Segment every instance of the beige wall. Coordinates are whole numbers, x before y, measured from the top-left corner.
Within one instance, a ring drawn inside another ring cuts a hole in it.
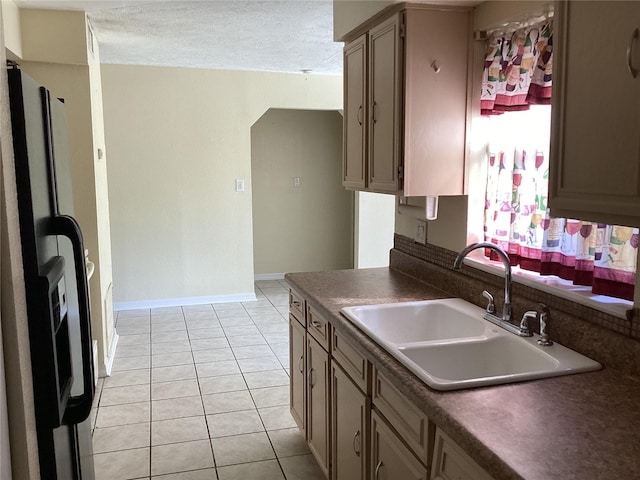
[[[401,1],[399,0],[333,0],[333,19],[334,41],[342,41],[344,35],[352,30],[368,19],[388,6]]]
[[[254,267],[256,275],[353,268],[353,193],[344,189],[341,184],[342,160],[342,116],[335,111],[285,110],[271,109],[251,127],[251,178],[253,211]],[[300,187],[294,187],[293,177],[300,177]]]
[[[208,301],[246,297],[253,292],[253,258],[251,162],[250,127],[270,108],[316,109],[335,110],[342,107],[342,77],[330,76],[107,65],[102,65],[102,74],[106,140],[109,153],[108,167],[114,278],[114,299],[119,308],[182,302],[186,299]],[[245,179],[245,192],[235,192],[235,179]]]
[[[22,44],[20,20],[20,12],[18,7],[14,0],[2,0],[3,20],[2,22],[4,42],[4,48],[6,48],[7,57],[12,60],[16,60],[22,57]]]
[[[393,239],[396,208],[396,197],[392,195],[363,192],[356,192],[355,209],[355,268],[364,268],[383,267],[389,265],[389,252],[393,245]]]
[[[475,8],[474,25],[474,30],[488,30],[497,28],[501,28],[504,24],[511,22],[521,22],[530,18],[536,17],[553,10],[553,1],[532,0],[528,1],[523,0],[517,1],[500,1],[493,0],[484,2]]]

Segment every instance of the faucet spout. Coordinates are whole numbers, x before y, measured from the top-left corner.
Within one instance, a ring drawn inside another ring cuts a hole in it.
[[[505,321],[510,322],[512,317],[511,304],[511,290],[512,276],[511,267],[508,255],[498,246],[492,243],[484,242],[479,242],[481,243],[470,244],[461,251],[456,258],[453,265],[455,269],[460,269],[462,265],[463,260],[471,251],[482,248],[487,248],[495,251],[503,263],[505,271],[504,303],[502,313],[502,320]]]

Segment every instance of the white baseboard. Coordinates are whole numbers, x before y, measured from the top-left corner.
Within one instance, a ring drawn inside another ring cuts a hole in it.
[[[98,372],[100,377],[106,377],[111,375],[112,368],[118,342],[119,336],[116,331],[114,331],[112,339],[107,356],[105,364],[101,364]]]
[[[283,280],[285,274],[283,273],[272,273],[270,274],[256,274],[254,275],[254,279],[255,281],[276,280]]]
[[[114,308],[116,311],[125,310],[148,309],[148,308],[167,307],[190,305],[211,304],[220,303],[241,302],[256,301],[255,291],[249,293],[229,295],[207,296],[177,298],[154,300],[148,300],[125,302],[114,302]]]

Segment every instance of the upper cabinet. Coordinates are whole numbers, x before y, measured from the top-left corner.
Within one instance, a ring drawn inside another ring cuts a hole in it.
[[[344,142],[343,185],[348,188],[409,196],[440,195],[456,195],[464,193],[465,139],[467,111],[467,94],[470,36],[470,13],[465,9],[451,9],[417,5],[374,19],[352,33],[344,48]]]
[[[344,69],[343,73],[344,87],[343,154],[343,184],[346,188],[365,189],[366,161],[366,137],[364,123],[367,117],[366,78],[366,54],[367,36],[363,35],[344,47]],[[348,163],[345,159],[349,159]]]
[[[640,2],[601,2],[557,2],[555,29],[551,156],[549,205],[554,216],[633,226],[640,225],[640,40]]]

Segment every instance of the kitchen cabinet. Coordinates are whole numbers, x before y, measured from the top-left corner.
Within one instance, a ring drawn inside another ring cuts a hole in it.
[[[353,382],[365,395],[370,396],[370,364],[362,354],[339,332],[332,328],[331,356],[333,360],[338,363]]]
[[[348,36],[344,51],[344,128],[343,185],[347,188],[408,196],[441,195],[458,195],[464,193],[465,138],[467,111],[467,86],[471,24],[468,9],[415,5],[400,11],[391,11],[387,17],[369,22],[354,31],[352,39]]]
[[[307,415],[308,420],[307,427],[307,437],[309,448],[315,457],[324,474],[328,477],[329,469],[329,356],[326,350],[311,336],[307,336]]]
[[[372,402],[392,427],[402,438],[410,450],[425,466],[429,467],[431,463],[431,458],[435,428],[426,415],[421,411],[398,390],[378,370],[374,368],[372,392]]]
[[[311,306],[307,304],[307,330],[310,335],[314,337],[316,341],[320,344],[325,351],[329,350],[330,327],[329,326],[329,322]]]
[[[330,434],[329,430],[330,412],[330,372],[329,349],[331,330],[329,322],[307,304],[303,297],[294,290],[290,290],[289,301],[290,403],[291,414],[307,441],[310,450],[327,478],[330,471]]]
[[[414,456],[401,440],[374,410],[371,414],[371,434],[372,438],[371,449],[371,480],[393,480],[397,479],[410,480],[428,480],[428,471]]]
[[[490,480],[486,473],[443,433],[436,437],[436,427],[423,412],[396,387],[385,375],[372,365],[348,337],[334,328],[329,320],[293,289],[290,293],[290,389],[291,413],[305,436],[309,447],[325,476],[333,480],[397,480],[428,479],[434,462],[439,461],[430,478],[444,480]],[[471,476],[456,477],[458,471],[472,472]]]
[[[491,480],[491,477],[480,467],[456,444],[445,434],[437,428],[435,442],[434,464],[432,472],[431,480]]]
[[[368,100],[369,104],[368,133],[368,186],[370,190],[383,193],[394,193],[400,188],[399,181],[402,175],[400,171],[400,120],[402,96],[401,77],[402,47],[401,30],[403,23],[403,14],[397,14],[371,29],[369,33],[369,50],[368,54],[369,68]]]
[[[367,480],[368,452],[368,433],[370,405],[370,401],[351,380],[347,374],[341,369],[337,362],[333,361],[331,368],[331,434],[332,456],[332,480]]]
[[[306,340],[305,329],[296,319],[295,315],[290,315],[289,324],[290,382],[290,406],[291,414],[300,429],[306,437],[306,374]]]
[[[343,72],[344,92],[343,144],[344,148],[343,157],[349,161],[343,161],[343,187],[361,190],[366,188],[366,140],[365,123],[368,113],[365,82],[366,74],[367,35],[364,34],[344,47],[344,68]]]
[[[549,205],[554,216],[633,226],[640,226],[640,74],[640,40],[637,35],[640,24],[640,2],[624,2],[594,1],[590,2],[557,2],[555,15],[552,129],[550,164]],[[596,39],[597,49],[589,40]]]

